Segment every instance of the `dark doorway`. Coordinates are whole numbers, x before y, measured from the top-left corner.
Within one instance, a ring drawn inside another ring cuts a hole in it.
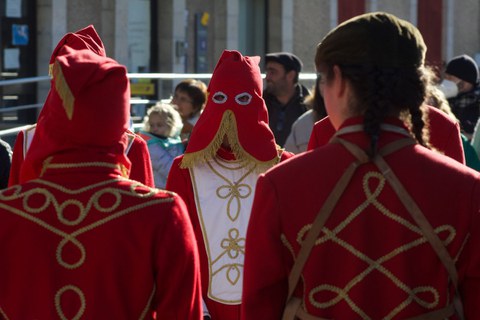
[[[16,1],[7,1],[7,3],[0,7],[0,79],[4,80],[11,79],[32,77],[36,76],[36,0],[18,0]],[[36,91],[37,86],[36,83],[27,83],[0,87],[0,108],[13,107],[21,105],[27,105],[36,103],[37,98]],[[14,112],[0,112],[2,123],[8,126],[8,122],[26,124],[35,123],[37,118],[37,108],[31,108]]]

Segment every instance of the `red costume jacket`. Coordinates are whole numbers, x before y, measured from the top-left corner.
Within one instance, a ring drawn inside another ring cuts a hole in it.
[[[465,157],[460,132],[459,124],[451,119],[443,112],[436,108],[431,106],[427,106],[429,123],[430,125],[430,141],[431,145],[441,152],[465,165]],[[328,117],[326,117],[315,124],[310,139],[308,146],[308,150],[311,150],[328,143],[331,138],[335,133],[335,130]]]
[[[322,229],[304,267],[294,295],[302,299],[301,308],[312,316],[329,319],[405,319],[443,308],[450,304],[454,295],[446,269],[386,179],[371,161],[358,167]],[[345,147],[335,142],[292,158],[259,177],[247,235],[242,308],[242,319],[280,319],[285,305],[288,287],[288,277],[295,259],[317,213],[339,179],[355,158]],[[456,263],[459,281],[459,292],[464,304],[466,319],[477,319],[480,296],[480,256],[478,249],[480,242],[480,174],[450,158],[413,144],[384,157],[394,173],[417,204]],[[367,136],[361,131],[339,136],[365,150],[370,146]],[[394,132],[381,132],[379,148],[390,142],[403,138],[401,134]],[[362,119],[348,119],[341,128],[361,123]],[[398,120],[391,123],[400,128],[404,125]]]
[[[0,191],[0,319],[153,319],[153,313],[157,312],[157,319],[202,319],[202,313],[198,258],[194,236],[184,203],[176,194],[149,188],[135,181],[122,178],[117,161],[111,156],[83,152],[54,157],[41,178]]]
[[[148,148],[146,142],[138,135],[127,130],[126,134],[130,140],[126,152],[127,156],[132,164],[129,177],[133,180],[138,181],[150,187],[154,187],[154,181],[152,167]],[[12,161],[8,185],[12,186],[20,183],[20,169],[24,159],[25,155],[28,150],[30,143],[35,131],[35,125],[25,130],[19,132],[15,141],[14,150],[12,157]]]
[[[197,201],[199,192],[194,192],[194,185],[200,183],[199,181],[193,181],[192,175],[190,170],[180,168],[180,164],[183,158],[183,154],[175,159],[169,174],[166,188],[179,194],[184,200],[188,209],[198,244],[200,258],[202,286],[203,297],[212,320],[232,320],[240,318],[241,276],[236,272],[243,273],[244,235],[241,233],[235,237],[237,241],[230,241],[230,243],[236,242],[237,250],[232,247],[226,252],[229,255],[241,254],[238,259],[229,260],[224,264],[229,266],[231,273],[232,288],[223,288],[216,292],[210,285],[215,273],[220,273],[222,268],[216,268],[212,260],[216,259],[216,254],[212,257],[214,250],[209,251],[207,247],[209,245],[213,247],[213,243],[208,243],[210,236],[204,235],[203,229],[208,227],[204,221],[208,219],[199,214],[198,208],[202,208],[202,205]],[[246,202],[250,201],[253,197],[254,185],[249,196],[245,197],[240,187],[238,197],[235,197],[236,193],[235,191],[228,193],[228,197],[218,198],[222,196],[222,190],[227,191],[226,184],[225,186],[211,192],[204,201],[206,202],[213,201],[213,210],[219,211],[218,206],[230,199],[229,203],[236,203],[235,199],[239,200],[239,207],[246,206]],[[235,159],[234,155],[224,149],[219,149],[218,154],[219,158],[231,163],[235,163]],[[240,290],[240,295],[238,301],[219,301],[222,296],[229,296],[228,291],[237,291]],[[292,153],[284,151],[281,156],[281,161],[293,157]],[[244,216],[237,217],[241,224],[248,223],[249,213]],[[219,225],[216,234],[222,234],[224,225]],[[213,212],[219,221],[221,214]],[[237,265],[228,262],[233,260],[238,261]],[[203,212],[202,214],[208,216],[210,212]],[[237,180],[238,186],[242,182]],[[212,175],[212,182],[214,179],[214,175]],[[227,224],[231,221],[227,219]],[[219,262],[223,259],[218,258]]]

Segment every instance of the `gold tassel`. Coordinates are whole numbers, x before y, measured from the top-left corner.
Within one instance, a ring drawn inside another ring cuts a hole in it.
[[[226,110],[222,118],[220,127],[214,138],[206,148],[197,152],[184,154],[180,167],[183,168],[192,168],[194,165],[204,163],[211,159],[215,156],[223,141],[223,138],[226,134],[230,145],[230,147],[237,160],[242,160],[258,165],[258,170],[262,172],[279,162],[280,157],[278,152],[276,157],[268,161],[263,162],[258,160],[245,151],[241,146],[238,140],[238,131],[235,116],[231,110]]]
[[[53,69],[55,84],[55,88],[58,94],[62,100],[64,109],[65,109],[68,119],[71,120],[73,116],[73,111],[75,100],[75,98],[72,93],[64,76],[62,71],[61,66],[56,60]]]

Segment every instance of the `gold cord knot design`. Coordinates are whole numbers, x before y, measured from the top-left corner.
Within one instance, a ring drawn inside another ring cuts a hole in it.
[[[240,255],[244,256],[245,252],[245,238],[240,236],[240,233],[238,229],[233,228],[228,231],[228,238],[224,238],[221,242],[221,246],[223,250],[222,254],[221,254],[213,261],[212,265],[219,261],[221,257],[227,254],[230,259],[237,259]],[[227,280],[231,285],[235,285],[241,279],[241,275],[243,267],[243,263],[230,263],[221,266],[220,268],[213,272],[213,276],[217,274],[221,271],[227,268],[226,275]]]
[[[245,238],[240,238],[239,231],[236,229],[230,229],[229,232],[229,238],[227,239],[223,239],[221,243],[221,247],[226,250],[225,251],[231,259],[233,259],[237,258],[240,254],[244,254],[245,242]]]
[[[365,200],[331,230],[324,226],[319,237],[315,242],[315,247],[330,241],[342,248],[366,264],[366,268],[351,279],[343,288],[328,284],[321,284],[306,293],[311,304],[320,309],[331,307],[342,301],[346,302],[362,319],[371,319],[349,296],[349,292],[369,275],[375,271],[383,275],[406,294],[407,298],[392,310],[382,319],[392,319],[413,302],[427,309],[432,309],[438,306],[440,299],[438,291],[432,286],[425,285],[414,287],[410,287],[389,270],[384,264],[390,260],[404,253],[428,242],[421,230],[417,225],[390,211],[378,199],[385,186],[386,180],[384,176],[378,172],[367,172],[364,176],[362,181]],[[370,206],[373,206],[384,216],[394,221],[419,236],[395,248],[378,259],[373,259],[344,239],[339,235],[356,219]],[[434,232],[441,238],[444,245],[448,245],[454,240],[456,233],[455,229],[449,225],[435,227]],[[296,241],[300,246],[313,225],[307,224],[298,232]],[[285,246],[294,254],[291,246],[284,235],[282,239]],[[322,297],[329,297],[328,300],[320,301],[319,296],[320,292]],[[370,186],[377,186],[372,191]]]
[[[86,307],[86,300],[84,295],[80,288],[77,287],[73,285],[68,285],[63,287],[59,290],[58,291],[55,296],[55,307],[60,319],[65,320],[70,320],[65,315],[62,308],[61,303],[61,299],[63,294],[68,291],[71,291],[76,294],[80,301],[80,307],[76,314],[75,315],[71,320],[76,320],[81,319],[82,316],[85,311]]]
[[[59,266],[69,270],[81,267],[86,260],[86,248],[78,237],[119,218],[136,212],[146,207],[174,201],[174,197],[166,197],[152,198],[159,191],[155,189],[145,189],[137,190],[140,184],[133,184],[126,190],[108,185],[116,184],[124,178],[115,178],[73,190],[46,180],[40,179],[35,180],[35,184],[40,186],[27,190],[22,190],[22,186],[16,186],[0,191],[0,206],[11,213],[39,226],[60,238],[56,250],[56,259]],[[86,309],[86,299],[82,291],[79,287],[69,284],[58,290],[54,298],[55,307],[60,319],[67,320],[61,302],[67,292],[69,297],[72,297],[72,292],[80,301],[80,308],[70,320],[80,320]],[[75,261],[66,261],[63,256],[66,250],[72,251],[71,245],[79,252]],[[141,199],[133,205],[121,207],[122,200],[127,197]],[[91,192],[86,203],[76,200],[78,194],[86,194]],[[22,207],[17,207],[9,202],[18,201],[22,203]],[[94,213],[91,221],[87,221],[88,215]],[[0,308],[0,316],[4,314]]]

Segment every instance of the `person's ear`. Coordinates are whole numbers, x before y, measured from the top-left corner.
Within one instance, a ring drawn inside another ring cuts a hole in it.
[[[332,84],[332,88],[336,89],[335,90],[335,95],[336,93],[339,97],[345,94],[346,86],[346,78],[344,77],[340,68],[338,65],[334,65],[332,69],[333,75]]]
[[[296,76],[296,71],[292,70],[286,72],[287,79],[291,81],[293,83]]]

